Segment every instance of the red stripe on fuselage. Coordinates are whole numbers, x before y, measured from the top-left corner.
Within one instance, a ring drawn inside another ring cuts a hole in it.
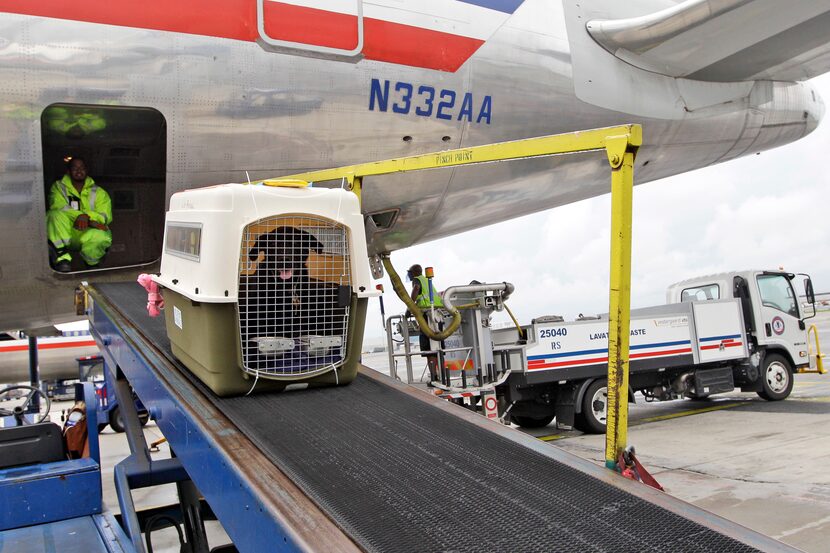
[[[477,39],[454,35],[411,26],[389,23],[382,20],[364,20],[364,47],[363,52],[366,58],[373,60],[451,72],[457,71],[478,49],[485,42]]]
[[[363,55],[370,60],[455,72],[485,41],[407,25],[364,17],[364,38]],[[356,16],[276,2],[264,2],[265,31],[271,39],[350,50],[356,48],[358,40]]]
[[[259,39],[256,22],[256,2],[252,0],[181,0],[174,1],[146,0],[141,3],[112,0],[106,3],[95,0],[76,0],[70,3],[63,0],[0,0],[0,11],[28,15],[120,26],[191,34],[252,42]],[[454,72],[483,44],[482,40],[364,17],[364,57],[370,60]],[[264,2],[265,31],[272,39],[350,50],[357,46],[356,17],[317,9],[294,6],[277,2]]]
[[[145,0],[141,2],[122,0],[101,1],[97,0],[1,0],[0,11],[29,15],[103,24],[167,31],[249,41],[257,39],[256,18],[256,1],[250,0]],[[50,37],[42,37],[46,42]]]
[[[303,7],[271,1],[265,1],[264,5],[265,23],[265,32],[271,39],[349,50],[356,48],[358,40],[356,16]]]
[[[66,342],[38,343],[38,350],[59,349],[65,348],[88,347],[97,346],[94,340],[90,339],[90,340]],[[23,351],[28,351],[28,344],[16,345],[4,346],[0,345],[0,353]]]

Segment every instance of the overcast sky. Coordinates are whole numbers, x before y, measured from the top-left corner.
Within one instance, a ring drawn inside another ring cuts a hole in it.
[[[632,308],[665,303],[665,289],[673,282],[710,273],[754,268],[775,269],[782,265],[787,271],[811,273],[817,292],[830,291],[830,258],[825,253],[830,240],[830,219],[826,216],[830,197],[830,125],[826,121],[808,137],[787,146],[688,173],[636,186],[634,197]],[[578,315],[608,311],[610,196],[606,195],[395,252],[391,259],[402,276],[411,263],[434,266],[438,290],[476,280],[483,282],[511,281],[517,289],[508,304],[523,325],[536,316],[556,314],[572,319]],[[366,341],[370,344],[380,342],[382,326],[378,300],[372,299],[367,322]],[[392,290],[388,278],[384,276],[386,315],[400,313],[405,309]],[[830,103],[830,73],[812,81],[826,103]],[[516,239],[531,232],[532,240]]]

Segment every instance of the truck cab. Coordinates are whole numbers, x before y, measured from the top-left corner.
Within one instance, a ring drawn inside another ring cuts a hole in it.
[[[815,316],[815,301],[812,283],[808,275],[766,270],[748,270],[708,275],[678,282],[667,288],[667,303],[674,303],[737,298],[741,300],[742,311],[751,359],[746,377],[737,381],[743,391],[755,391],[766,399],[784,399],[792,389],[794,372],[810,367],[810,360],[805,320]],[[763,379],[758,379],[755,370],[760,370]],[[764,380],[768,386],[761,386]]]

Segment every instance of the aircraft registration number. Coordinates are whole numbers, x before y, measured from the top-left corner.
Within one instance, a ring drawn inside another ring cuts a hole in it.
[[[479,100],[471,93],[462,93],[449,89],[438,89],[429,85],[418,85],[401,81],[393,82],[372,78],[370,87],[369,110],[374,111],[386,112],[391,108],[392,113],[405,114],[413,113],[418,116],[435,118],[445,120],[467,121],[482,124],[491,124],[492,112],[492,97],[488,95]]]

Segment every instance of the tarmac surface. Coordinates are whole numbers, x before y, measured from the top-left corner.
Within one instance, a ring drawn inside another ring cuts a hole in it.
[[[628,434],[628,443],[634,445],[640,460],[670,494],[764,534],[809,552],[830,552],[830,473],[826,471],[830,457],[830,375],[797,375],[793,394],[784,402],[768,402],[750,393],[723,394],[708,402],[683,400],[650,405],[631,405],[632,420]],[[581,457],[604,464],[605,435],[582,435],[578,432],[559,431],[552,425],[535,435]]]
[[[630,405],[628,443],[634,445],[639,459],[664,487],[667,493],[764,534],[811,553],[827,553],[830,548],[830,473],[826,469],[830,464],[830,375],[796,374],[792,395],[782,402],[767,402],[753,393],[718,394],[707,401],[681,400],[646,404],[638,394],[636,404]],[[584,435],[574,430],[558,430],[555,421],[548,427],[527,432],[570,452],[604,465],[605,435]],[[830,347],[830,312],[820,312],[810,323],[816,324],[822,344]],[[830,368],[830,356],[825,365]]]
[[[638,394],[637,403],[629,405],[628,443],[635,446],[638,457],[669,494],[810,553],[830,553],[830,473],[825,470],[830,464],[830,375],[796,374],[792,395],[783,402],[767,402],[753,393],[719,394],[703,401],[682,400],[648,403]],[[600,465],[604,465],[605,435],[587,435],[575,430],[558,428],[555,421],[545,428],[530,430],[515,428]],[[817,326],[821,342],[830,354],[830,312],[824,311],[806,322]],[[419,359],[413,363],[416,379],[424,370]],[[386,353],[377,362],[387,368]],[[829,355],[824,364],[830,370]]]
[[[830,375],[798,374],[791,397],[781,402],[766,402],[753,393],[720,394],[707,401],[684,400],[647,404],[638,395],[638,403],[631,405],[628,443],[636,445],[638,457],[670,494],[738,523],[811,553],[830,552],[830,473],[825,468],[830,465]],[[557,428],[555,422],[547,427],[528,432],[544,441],[599,464],[604,464],[604,436]],[[118,508],[112,475],[113,466],[129,453],[124,436],[107,428],[101,435],[105,509],[117,512]],[[175,487],[170,485],[134,491],[133,497],[139,509],[175,502]],[[166,529],[154,532],[153,543],[157,552],[179,552],[175,530]],[[817,324],[822,341],[830,349],[830,313],[820,313],[812,322]],[[218,523],[210,522],[207,527],[210,543],[214,547],[229,541]],[[144,429],[149,443],[163,437],[152,422]],[[154,457],[170,457],[169,449],[163,443]]]

